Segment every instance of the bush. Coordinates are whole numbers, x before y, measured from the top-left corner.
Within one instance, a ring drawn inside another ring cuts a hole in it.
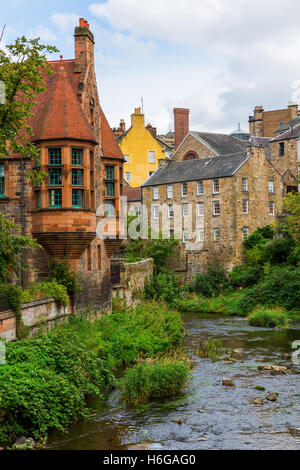
[[[300,268],[288,267],[273,267],[265,278],[253,288],[249,290],[241,300],[239,304],[241,310],[246,313],[250,312],[254,309],[256,305],[263,305],[269,307],[279,306],[289,311],[294,310],[300,310],[299,291],[300,293]]]
[[[80,292],[81,289],[78,283],[77,274],[70,266],[67,259],[60,261],[55,259],[52,263],[50,267],[51,273],[49,280],[55,281],[59,284],[65,286],[69,295],[72,295],[76,293]]]
[[[188,363],[176,360],[164,359],[151,363],[145,362],[135,366],[127,370],[121,383],[122,395],[123,400],[131,404],[144,403],[150,400],[165,397],[174,396],[181,392],[185,385],[189,377],[189,368]]]
[[[202,295],[206,297],[210,297],[219,295],[222,291],[228,287],[228,280],[225,272],[222,266],[221,267],[217,262],[214,266],[209,266],[207,274],[197,274],[193,287],[195,292]]]
[[[286,312],[281,308],[276,308],[270,309],[260,306],[258,306],[248,317],[248,323],[253,326],[262,327],[268,327],[272,323],[277,327],[287,326],[288,322],[288,318]]]
[[[30,286],[22,292],[21,299],[22,303],[30,302],[44,297],[53,297],[56,301],[58,303],[64,307],[68,306],[69,300],[67,292],[67,288],[63,285],[58,284],[56,281],[52,280],[53,281],[47,281],[39,283],[35,283]]]
[[[248,237],[244,242],[244,246],[246,250],[250,250],[256,246],[261,246],[265,245],[268,241],[273,239],[275,235],[274,231],[270,225],[266,225],[268,226],[261,227],[259,228]]]
[[[263,267],[259,266],[249,266],[244,264],[235,267],[229,275],[230,283],[233,287],[250,287],[256,284],[261,280],[264,275]]]
[[[286,239],[281,238],[270,241],[265,247],[265,252],[266,260],[273,265],[286,263],[295,245],[294,240],[290,238]]]
[[[231,294],[225,295],[226,296],[221,295],[217,297],[208,298],[198,297],[183,299],[177,299],[174,303],[174,307],[179,311],[183,313],[211,313],[227,315],[244,315],[239,305],[241,299],[245,295],[245,291],[242,292],[235,292]]]
[[[171,305],[175,299],[181,295],[181,289],[178,283],[178,280],[174,272],[163,269],[161,272],[153,276],[146,282],[145,287],[145,296],[146,300],[160,300],[165,302]]]

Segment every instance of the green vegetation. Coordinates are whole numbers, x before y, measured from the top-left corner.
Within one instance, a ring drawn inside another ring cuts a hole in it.
[[[228,287],[228,280],[225,272],[222,266],[217,262],[213,266],[209,266],[207,274],[197,274],[195,281],[192,287],[195,292],[206,297],[210,297],[218,295]]]
[[[244,314],[239,305],[240,302],[244,295],[244,292],[238,291],[236,292],[230,292],[226,295],[222,294],[217,297],[206,298],[199,296],[191,295],[187,298],[176,299],[174,303],[174,307],[179,311],[183,313],[212,313],[228,315],[236,315],[241,316]]]
[[[150,362],[144,362],[128,369],[121,383],[122,399],[130,404],[147,403],[150,399],[154,399],[174,396],[180,393],[184,387],[189,377],[189,365],[186,358],[179,358],[171,356],[160,359]]]
[[[67,257],[61,261],[56,259],[54,259],[51,264],[50,267],[51,274],[49,280],[52,280],[66,287],[68,295],[72,295],[78,293],[81,289],[78,282],[76,270],[75,272],[70,266]]]
[[[258,306],[253,311],[248,317],[248,321],[250,325],[254,326],[263,327],[268,327],[272,324],[277,327],[283,327],[288,325],[288,319],[287,315],[284,310],[280,308],[276,308],[270,309],[264,307]]]
[[[21,299],[21,303],[29,302],[43,298],[53,297],[59,305],[65,307],[69,304],[69,300],[67,292],[67,288],[63,285],[59,284],[54,280],[50,281],[46,281],[38,283],[34,283],[30,285],[27,289],[22,292]]]
[[[215,339],[213,338],[208,340],[204,343],[200,343],[200,347],[197,351],[198,356],[202,357],[203,358],[210,358],[214,361],[220,358],[220,357],[223,353],[222,342],[220,339]]]
[[[174,272],[170,271],[166,269],[162,269],[162,271],[155,275],[150,277],[150,279],[146,282],[145,287],[145,296],[146,300],[160,300],[172,305],[175,299],[181,296],[182,290],[183,289],[179,286],[179,282]]]
[[[101,396],[106,386],[113,386],[116,382],[113,372],[119,366],[132,363],[139,358],[156,357],[170,350],[181,341],[184,334],[183,324],[179,314],[159,304],[153,303],[141,304],[135,311],[116,310],[110,315],[106,315],[92,322],[84,318],[72,317],[69,322],[55,328],[49,333],[7,345],[7,364],[0,366],[0,441],[4,444],[9,444],[21,435],[29,436],[38,439],[46,436],[50,429],[66,430],[68,426],[77,420],[87,416],[88,411],[85,404],[86,395]]]

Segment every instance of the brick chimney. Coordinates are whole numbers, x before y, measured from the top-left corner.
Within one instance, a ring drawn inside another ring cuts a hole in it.
[[[173,109],[174,117],[174,133],[175,145],[174,150],[176,150],[183,140],[188,133],[189,131],[189,109],[181,108],[175,108]]]
[[[75,27],[74,35],[75,41],[75,72],[81,72],[86,68],[88,64],[94,64],[94,46],[95,42],[93,33],[89,30],[89,23],[83,18],[79,18],[79,26]]]
[[[149,122],[146,127],[151,133],[155,138],[157,135],[157,128],[153,127]]]
[[[123,118],[122,120],[121,118],[120,123],[120,127],[119,127],[121,132],[124,133],[126,130],[126,124]]]

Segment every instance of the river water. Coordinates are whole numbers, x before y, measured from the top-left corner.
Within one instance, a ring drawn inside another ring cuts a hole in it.
[[[206,316],[186,316],[184,320],[188,334],[184,341],[186,349],[194,360],[192,379],[182,395],[173,399],[156,401],[149,404],[131,408],[122,404],[116,391],[109,394],[104,401],[92,400],[88,403],[91,408],[91,417],[72,426],[68,434],[54,433],[50,436],[48,449],[116,450],[123,449],[181,450],[210,449],[300,449],[300,366],[293,365],[291,358],[293,341],[300,340],[300,326],[288,329],[266,329],[250,327],[245,318]],[[198,357],[196,353],[200,343],[210,338],[220,338],[225,348],[242,348],[244,352],[240,358],[243,362],[238,362],[231,364]],[[283,365],[291,369],[287,375],[272,376],[267,371],[258,371],[257,366],[262,363]],[[278,392],[278,402],[265,401],[263,405],[249,404],[255,398],[265,398],[269,392]],[[237,387],[223,387],[222,377],[232,377]],[[265,391],[256,390],[254,386],[263,386]]]

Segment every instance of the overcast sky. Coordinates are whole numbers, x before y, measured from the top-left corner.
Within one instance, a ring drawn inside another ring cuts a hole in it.
[[[190,107],[190,130],[230,132],[241,122],[242,127],[248,129],[248,117],[255,105],[264,105],[266,110],[286,107],[289,101],[297,96],[297,86],[300,82],[300,0],[103,0],[95,3],[85,0],[10,0],[5,3],[1,0],[0,29],[5,24],[4,44],[10,43],[19,35],[24,34],[28,37],[40,36],[43,42],[57,45],[65,59],[74,58],[73,30],[80,16],[87,19],[95,36],[96,71],[101,102],[111,126],[117,126],[121,117],[130,125],[130,115],[135,107],[139,107],[143,96],[146,121],[157,127],[160,134],[173,128],[172,107]]]

